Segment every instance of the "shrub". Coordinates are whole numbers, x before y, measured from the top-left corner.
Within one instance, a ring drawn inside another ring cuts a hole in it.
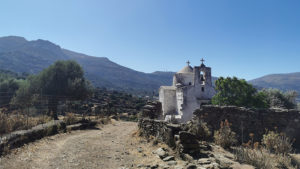
[[[65,120],[63,121],[67,124],[65,125],[70,125],[76,123],[78,121],[74,113],[67,113],[63,120]]]
[[[237,143],[236,135],[235,132],[231,131],[230,124],[226,119],[223,123],[223,120],[220,125],[220,129],[216,131],[215,130],[214,137],[215,143],[223,147],[224,148],[229,148],[233,145]]]
[[[291,91],[283,92],[278,89],[264,89],[259,92],[266,94],[267,101],[269,105],[269,107],[274,108],[279,108],[292,109],[297,108],[296,99],[298,97],[298,93],[295,91]]]
[[[53,126],[49,126],[46,130],[46,135],[49,136],[53,135],[57,133],[58,133],[58,127],[55,125],[51,125]]]
[[[280,133],[272,131],[267,131],[267,133],[263,135],[262,143],[266,148],[268,150],[273,153],[280,154],[286,154],[292,152],[293,148],[292,147],[293,142],[287,137],[285,133]]]
[[[211,132],[207,126],[207,122],[206,124],[203,120],[199,119],[196,119],[195,121],[194,119],[190,126],[187,127],[189,127],[188,131],[193,134],[198,138],[203,140],[207,140],[211,135]]]
[[[277,155],[276,154],[275,159],[277,163],[276,167],[280,169],[299,169],[299,167],[297,166],[293,166],[292,164],[292,160],[290,156],[286,155]]]

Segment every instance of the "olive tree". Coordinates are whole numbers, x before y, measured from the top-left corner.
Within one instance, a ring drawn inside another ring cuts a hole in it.
[[[20,103],[23,101],[22,96],[33,96],[42,95],[46,97],[48,101],[48,112],[54,119],[58,119],[57,114],[57,108],[59,101],[64,100],[81,100],[85,99],[90,96],[91,92],[91,86],[89,82],[84,78],[84,73],[82,68],[77,62],[73,61],[58,61],[51,65],[45,69],[37,75],[30,76],[28,79],[29,85],[21,87],[17,93],[14,99],[16,103]]]
[[[243,79],[239,79],[235,77],[231,78],[229,77],[225,78],[221,77],[215,82],[217,94],[212,98],[212,103],[218,105],[231,105],[249,107],[261,108],[265,108],[269,106],[267,102],[265,93],[259,92],[250,84],[248,83]]]

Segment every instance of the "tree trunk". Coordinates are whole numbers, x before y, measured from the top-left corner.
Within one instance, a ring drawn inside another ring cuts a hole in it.
[[[48,108],[49,112],[48,113],[54,120],[58,120],[57,110],[58,100],[57,98],[52,98],[50,99],[48,105],[49,103]]]

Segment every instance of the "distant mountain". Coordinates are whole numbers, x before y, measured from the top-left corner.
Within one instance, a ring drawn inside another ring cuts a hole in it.
[[[0,37],[0,69],[8,70],[19,73],[27,73],[34,74],[39,72],[53,63],[58,60],[75,60],[82,66],[88,79],[97,87],[104,87],[111,89],[124,90],[128,92],[148,94],[154,91],[157,92],[158,88],[163,85],[171,85],[172,83],[174,72],[165,72],[159,71],[151,73],[143,73],[117,64],[104,57],[94,57],[64,49],[57,45],[49,41],[38,39],[40,40],[27,41],[25,38],[16,36]],[[268,75],[260,78],[248,81],[259,88],[278,88],[282,90],[297,90],[300,94],[300,72],[298,73]],[[217,78],[216,77],[212,77],[214,82]]]
[[[248,81],[252,84],[263,88],[277,88],[284,91],[291,90],[296,90],[300,95],[300,72],[296,72],[298,73],[277,74],[274,74],[268,75],[252,80]]]
[[[34,74],[39,72],[53,63],[58,60],[75,60],[82,66],[86,74],[86,77],[96,86],[135,92],[136,91],[143,91],[152,92],[157,90],[161,85],[172,85],[172,80],[173,72],[165,72],[143,73],[117,64],[104,57],[94,57],[64,49],[50,41],[42,40],[27,41],[25,38],[16,36],[0,37],[0,69],[10,70],[14,72],[21,73],[25,72],[27,73]]]

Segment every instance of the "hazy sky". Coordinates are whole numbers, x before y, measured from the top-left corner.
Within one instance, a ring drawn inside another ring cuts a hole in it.
[[[207,66],[212,66],[213,76],[234,76],[249,79],[272,73],[300,72],[300,0],[294,0],[156,0],[109,0],[105,1],[99,0],[0,0],[0,36],[16,35],[24,37],[29,40],[44,39],[54,42],[64,48],[90,55],[102,57],[104,56],[117,63],[136,70],[146,72],[152,72],[157,70],[166,71],[177,71],[186,65],[185,61],[190,60],[192,65],[200,65],[200,59],[204,57]]]

